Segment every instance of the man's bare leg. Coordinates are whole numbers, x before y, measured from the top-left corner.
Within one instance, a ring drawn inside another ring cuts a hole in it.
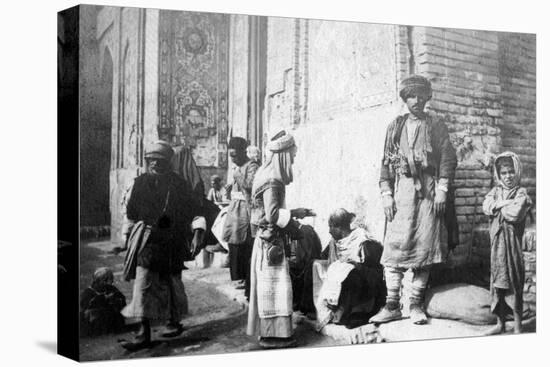
[[[497,323],[494,327],[485,332],[484,335],[495,335],[500,334],[505,332],[505,305],[504,294],[498,290],[498,303],[496,307]]]
[[[505,332],[505,320],[498,315],[497,318],[497,324],[486,332],[485,331],[484,335],[495,335],[500,334]]]
[[[151,338],[151,329],[149,320],[147,318],[143,318],[141,321],[140,329],[137,334],[136,339],[142,340],[150,342]]]

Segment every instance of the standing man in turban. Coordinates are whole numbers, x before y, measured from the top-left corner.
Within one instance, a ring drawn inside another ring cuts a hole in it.
[[[151,342],[151,320],[169,321],[163,336],[172,337],[181,334],[183,328],[180,322],[188,310],[187,298],[181,276],[184,261],[192,259],[194,251],[199,248],[206,226],[205,218],[200,215],[200,205],[189,184],[170,169],[170,160],[174,153],[169,144],[163,141],[157,141],[147,148],[145,155],[147,166],[147,172],[137,177],[134,182],[127,202],[126,215],[130,225],[127,246],[122,250],[128,250],[123,271],[125,280],[135,279],[133,289],[133,297],[131,303],[122,310],[123,317],[140,319],[140,329],[134,340],[122,343],[123,348],[134,350],[148,347]]]
[[[300,219],[314,214],[311,210],[302,208],[290,210],[285,209],[285,187],[293,181],[292,167],[297,149],[293,137],[282,130],[273,137],[266,147],[267,151],[265,163],[258,171],[252,187],[253,213],[253,221],[259,228],[254,244],[251,262],[251,285],[247,331],[247,335],[259,335],[262,348],[279,348],[297,346],[293,334],[292,321],[293,305],[292,288],[288,257],[290,256],[289,237],[298,238],[300,225],[294,218]]]
[[[432,96],[432,90],[430,82],[422,76],[412,75],[401,82],[400,96],[407,106],[409,113],[397,117],[387,128],[380,178],[380,186],[384,210],[387,222],[381,263],[384,267],[387,290],[386,306],[376,315],[371,318],[369,322],[382,323],[402,318],[400,307],[400,295],[402,280],[405,272],[410,269],[413,273],[410,300],[410,318],[414,324],[423,324],[427,322],[423,302],[431,265],[444,262],[450,247],[455,247],[457,234],[452,194],[450,188],[457,164],[455,151],[450,141],[447,127],[443,122],[434,120],[423,111],[425,106]]]
[[[256,162],[251,160],[247,157],[246,150],[248,146],[248,142],[242,137],[232,137],[229,142],[228,147],[229,156],[234,165],[233,174],[233,183],[231,184],[230,199],[223,231],[223,240],[227,242],[229,246],[229,259],[231,280],[245,282],[238,285],[238,289],[245,289],[245,297],[249,297],[250,283],[249,279],[250,273],[250,260],[255,229],[251,226],[250,213],[252,183],[259,166]]]

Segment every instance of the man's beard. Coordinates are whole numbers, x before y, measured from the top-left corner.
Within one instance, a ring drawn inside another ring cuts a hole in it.
[[[165,170],[159,171],[154,169],[150,169],[152,170],[149,170],[149,173],[153,175],[157,175],[158,176],[166,174],[168,172]]]
[[[157,167],[149,167],[148,172],[153,175],[163,175],[169,172],[168,168],[156,166]]]

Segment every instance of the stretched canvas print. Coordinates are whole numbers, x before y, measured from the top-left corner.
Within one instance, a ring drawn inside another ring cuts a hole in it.
[[[59,142],[59,241],[58,246],[59,354],[82,361],[241,352],[253,350],[315,347],[536,332],[536,57],[535,34],[136,8],[82,5],[58,13],[58,129],[75,138]]]

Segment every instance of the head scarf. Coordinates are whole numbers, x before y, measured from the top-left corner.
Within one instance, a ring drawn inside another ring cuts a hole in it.
[[[512,189],[519,186],[521,178],[522,172],[522,166],[518,156],[514,152],[507,151],[499,154],[495,160],[494,165],[494,178],[496,183],[502,187],[508,189]],[[498,170],[497,163],[504,158],[510,158],[512,161],[515,173],[514,181],[511,187],[506,187],[504,183],[500,178]]]
[[[266,161],[257,171],[253,184],[252,192],[254,197],[258,189],[271,180],[275,180],[280,182],[284,185],[288,185],[293,181],[292,162],[291,150],[296,145],[293,137],[285,131],[281,131],[280,133],[276,134],[266,146]]]
[[[171,160],[172,170],[183,178],[190,185],[193,192],[201,198],[204,194],[204,184],[200,174],[200,171],[195,161],[189,148],[183,145],[174,147],[174,155]]]
[[[412,94],[417,95],[425,95],[430,100],[432,96],[432,89],[430,81],[426,78],[422,76],[418,75],[412,75],[401,81],[400,85],[400,89],[399,96],[405,101],[407,96]]]

